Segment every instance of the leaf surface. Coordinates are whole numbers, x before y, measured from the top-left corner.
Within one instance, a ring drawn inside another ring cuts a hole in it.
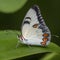
[[[20,57],[22,57],[35,54],[39,53],[50,52],[55,52],[60,53],[60,47],[57,45],[51,42],[47,47],[33,46],[30,47],[26,45],[20,44],[20,45],[17,49],[16,46],[18,40],[17,38],[17,34],[21,34],[20,33],[19,31],[11,30],[3,30],[5,31],[0,31],[0,60],[4,60],[7,59],[5,60],[10,59],[14,59]]]

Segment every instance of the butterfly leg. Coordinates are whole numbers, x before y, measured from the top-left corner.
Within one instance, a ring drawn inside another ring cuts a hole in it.
[[[20,44],[20,42],[19,38],[20,40],[20,35],[17,35],[18,41],[16,47],[17,49]]]
[[[17,49],[20,44],[20,41],[18,41],[16,47]]]

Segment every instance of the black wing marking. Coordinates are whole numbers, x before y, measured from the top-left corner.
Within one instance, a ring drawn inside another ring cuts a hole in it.
[[[23,25],[24,24],[30,24],[30,22],[28,21],[24,21]]]
[[[42,18],[40,10],[38,6],[36,5],[35,5],[31,8],[34,9],[36,12],[36,14],[38,18],[38,20],[40,24],[40,26],[38,28],[42,29],[43,34],[44,32],[48,32],[49,30],[45,23],[43,18]]]
[[[41,17],[41,13],[39,7],[36,5],[35,5],[31,8],[33,9],[37,12],[36,13],[39,23],[43,25],[46,25],[44,21],[42,15]]]
[[[26,19],[30,19],[31,21],[31,18],[29,17],[24,18]]]
[[[31,20],[31,18],[30,17],[26,17],[24,22],[23,22],[23,24],[30,24],[30,21],[29,20]],[[28,19],[29,19],[29,20]]]

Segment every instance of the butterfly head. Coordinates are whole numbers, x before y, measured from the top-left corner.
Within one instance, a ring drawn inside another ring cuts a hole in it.
[[[18,35],[17,38],[21,41],[25,40],[24,39],[22,35]]]
[[[18,38],[21,43],[26,43],[27,39],[24,38],[23,35],[18,35]]]

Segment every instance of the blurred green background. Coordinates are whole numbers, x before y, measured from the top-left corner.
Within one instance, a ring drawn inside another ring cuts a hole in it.
[[[0,0],[0,30],[14,30],[21,31],[21,25],[24,18],[24,17],[31,6],[35,5],[36,4],[40,7],[41,13],[46,23],[50,30],[52,35],[56,35],[60,36],[60,0]],[[60,40],[59,42],[60,38],[52,37],[52,42],[55,43],[59,46],[60,46]],[[46,54],[46,53],[43,54],[38,54],[38,56],[42,56],[41,55],[43,56],[45,54]],[[37,55],[35,55],[37,58],[38,59]],[[21,59],[23,59],[22,57]]]

